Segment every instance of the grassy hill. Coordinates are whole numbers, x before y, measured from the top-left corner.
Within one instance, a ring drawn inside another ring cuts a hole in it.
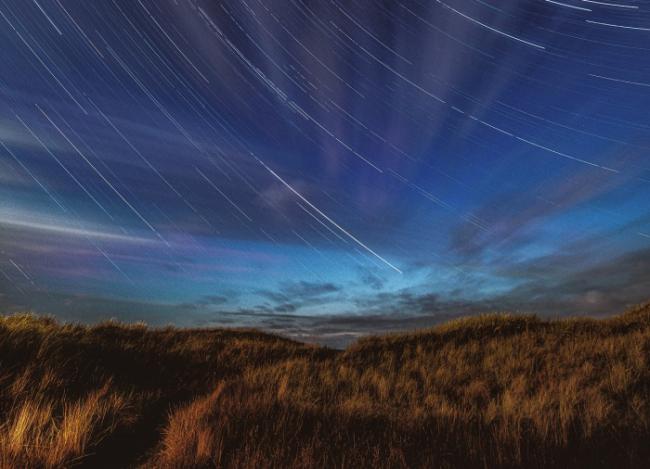
[[[96,326],[62,325],[51,319],[26,315],[0,317],[0,468],[112,467],[192,468],[205,467],[279,468],[354,467],[649,467],[650,455],[650,304],[606,320],[574,319],[547,321],[531,316],[489,315],[457,320],[429,330],[362,339],[342,352],[305,344],[251,330],[149,328],[108,322]]]

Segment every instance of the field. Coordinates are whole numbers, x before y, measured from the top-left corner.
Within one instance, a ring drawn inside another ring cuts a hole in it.
[[[167,468],[230,467],[234,468],[567,467],[649,467],[650,455],[650,304],[608,319],[543,320],[533,316],[491,315],[462,319],[414,333],[365,338],[342,351],[297,342],[251,330],[151,328],[138,324],[105,323],[93,326],[59,324],[52,319],[24,314],[0,317],[0,464],[1,468],[120,467]]]

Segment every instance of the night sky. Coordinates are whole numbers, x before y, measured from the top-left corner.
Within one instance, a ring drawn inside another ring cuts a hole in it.
[[[109,318],[186,326],[254,326],[308,340],[340,345],[362,334],[427,326],[459,315],[508,310],[552,315],[613,313],[650,297],[650,2],[637,0],[447,0],[443,1],[169,0],[0,0],[0,312],[35,311],[67,320],[94,322]]]

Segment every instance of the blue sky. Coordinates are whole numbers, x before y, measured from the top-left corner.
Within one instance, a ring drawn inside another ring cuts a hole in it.
[[[0,0],[0,311],[29,310],[87,323],[112,317],[155,324],[252,326],[337,345],[365,333],[426,326],[455,316],[497,310],[529,311],[544,314],[609,314],[646,299],[650,290],[650,119],[650,4],[636,0],[604,3],[577,1],[312,2],[267,0],[159,2],[146,1]]]

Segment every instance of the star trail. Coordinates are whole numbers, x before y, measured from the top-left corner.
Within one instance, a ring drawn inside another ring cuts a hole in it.
[[[369,332],[427,326],[456,315],[496,310],[528,311],[543,314],[606,314],[647,299],[650,287],[650,1],[539,0],[515,1],[475,0],[415,1],[197,0],[0,0],[0,310],[45,312],[66,320],[90,322],[112,318],[189,326],[226,325],[259,327],[300,338],[339,344]]]

